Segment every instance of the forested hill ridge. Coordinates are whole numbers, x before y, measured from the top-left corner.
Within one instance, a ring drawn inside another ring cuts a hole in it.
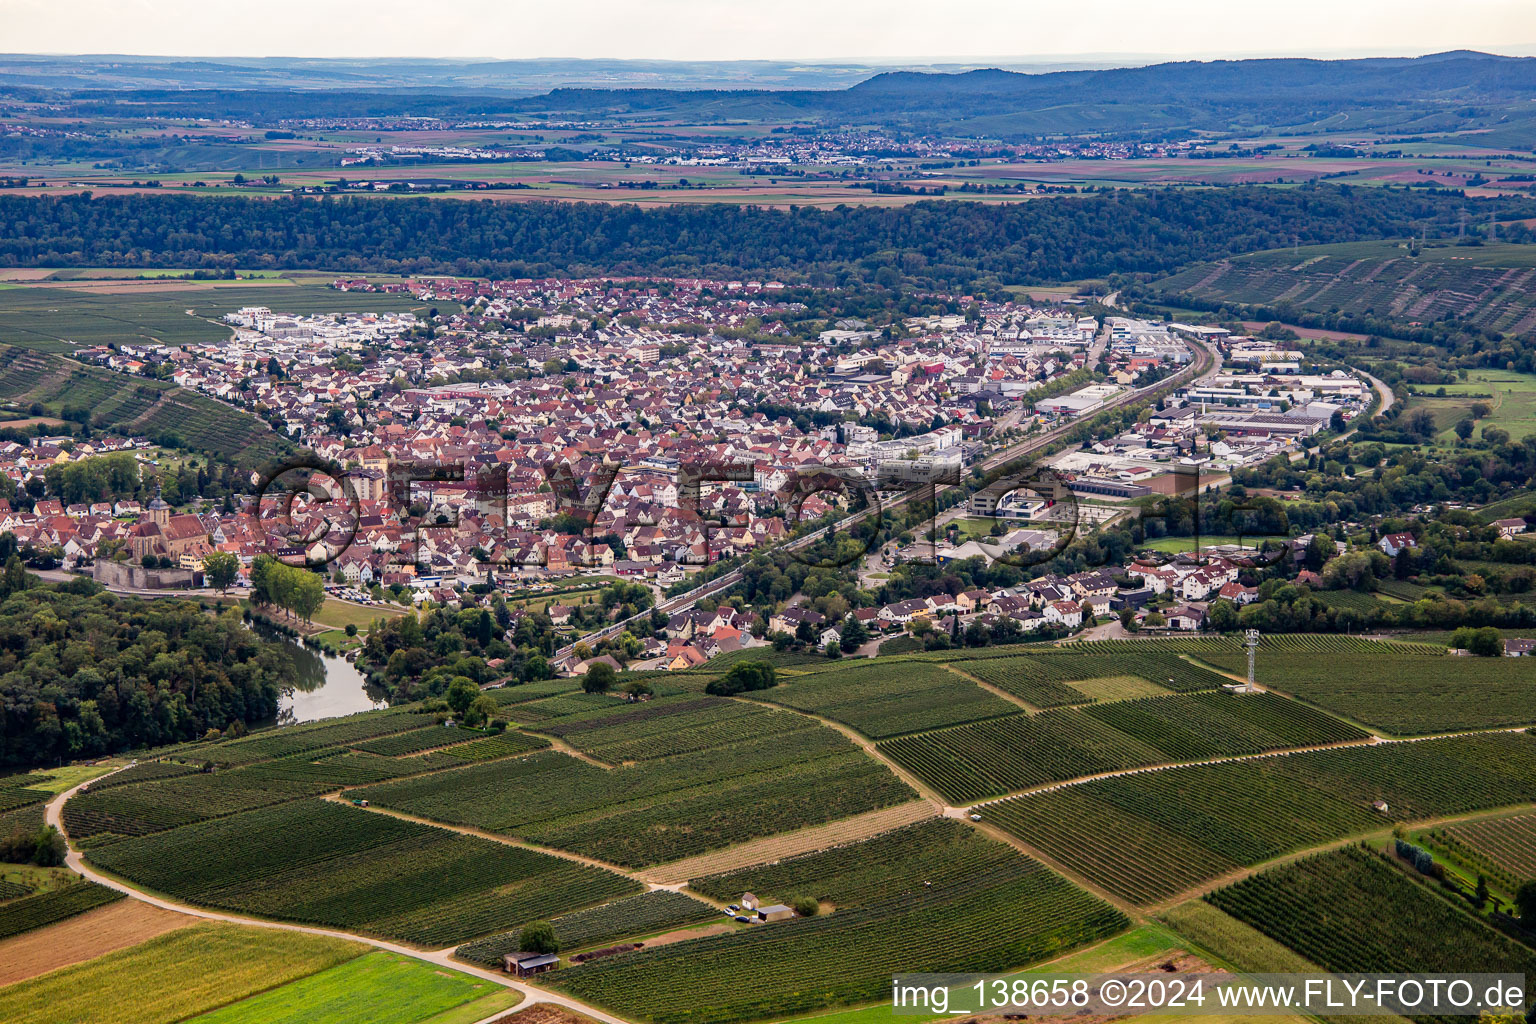
[[[438,273],[502,277],[597,274],[797,276],[828,285],[856,278],[948,289],[979,289],[1131,273],[1166,273],[1200,260],[1278,247],[1453,233],[1465,210],[1480,218],[1493,200],[1468,198],[1459,191],[1414,190],[1322,184],[1282,190],[1252,186],[1204,190],[1114,191],[1002,206],[944,200],[904,206],[770,209],[722,204],[641,208],[633,205],[474,202],[354,197],[331,199],[119,195],[50,197],[0,196],[0,267],[49,266],[307,268],[361,272]],[[1500,197],[1496,213],[1509,221],[1536,216],[1536,200]],[[1522,241],[1529,229],[1511,223],[1505,238]]]
[[[1327,60],[1295,58],[1173,62],[1140,67],[1030,73],[990,69],[950,73],[899,71],[880,73],[847,88],[767,89],[558,88],[537,96],[509,97],[487,65],[457,78],[436,74],[419,79],[422,87],[358,89],[354,73],[333,77],[340,88],[271,88],[269,79],[247,67],[229,75],[230,88],[163,88],[182,75],[166,69],[142,79],[146,88],[79,89],[79,77],[62,68],[51,81],[45,69],[29,65],[0,95],[60,105],[73,116],[234,117],[269,126],[287,118],[415,115],[445,117],[544,114],[552,117],[649,119],[676,118],[693,121],[819,120],[839,124],[879,123],[925,130],[984,131],[1002,138],[1095,132],[1120,137],[1178,135],[1273,127],[1314,134],[1340,128],[1422,134],[1506,126],[1513,120],[1529,120],[1528,98],[1536,89],[1536,59],[1456,50],[1422,57]],[[453,80],[473,85],[453,89]]]

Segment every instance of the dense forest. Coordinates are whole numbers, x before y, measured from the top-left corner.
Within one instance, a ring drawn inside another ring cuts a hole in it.
[[[290,657],[285,644],[264,640],[243,626],[236,610],[215,617],[191,601],[121,598],[102,593],[87,579],[60,585],[36,585],[13,557],[0,583],[0,766],[43,764],[200,738],[212,730],[235,729],[276,715],[280,688],[292,678]]]
[[[966,289],[1099,277],[1117,273],[1162,273],[1198,260],[1290,245],[1407,237],[1433,224],[1451,230],[1467,208],[1481,218],[1483,201],[1457,193],[1314,185],[1288,190],[1253,187],[1145,192],[1117,191],[1008,205],[926,201],[898,208],[860,207],[769,209],[722,204],[644,209],[630,205],[478,202],[352,197],[325,199],[121,195],[44,198],[0,195],[0,267],[85,265],[283,268],[320,268],[359,272],[449,273],[500,277],[604,274],[797,276],[824,286],[855,281]],[[1500,218],[1536,217],[1536,201],[1500,197]]]

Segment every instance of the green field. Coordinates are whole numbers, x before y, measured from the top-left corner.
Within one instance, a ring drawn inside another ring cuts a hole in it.
[[[1517,441],[1536,432],[1536,375],[1502,370],[1473,369],[1469,371],[1466,382],[1444,385],[1445,397],[1438,397],[1440,386],[1422,388],[1432,394],[1414,397],[1413,407],[1422,405],[1436,412],[1436,424],[1441,426],[1440,443],[1452,444],[1456,439],[1452,429],[1457,421],[1470,415],[1473,403],[1482,402],[1492,406],[1492,415],[1476,422],[1479,431],[1487,425],[1504,429]]]
[[[517,1004],[522,996],[513,990],[463,974],[450,973],[429,963],[380,950],[194,1018],[195,1024],[354,1024],[363,1020],[370,1024],[440,1024],[471,1023]]]
[[[352,960],[366,951],[363,945],[325,937],[223,924],[204,924],[167,934],[130,948],[0,989],[0,1019],[10,1024],[171,1024]]]

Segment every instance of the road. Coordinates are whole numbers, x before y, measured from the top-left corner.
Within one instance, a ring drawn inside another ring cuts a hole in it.
[[[338,930],[271,921],[192,906],[141,891],[120,880],[94,870],[71,844],[66,860],[67,866],[88,880],[123,893],[132,898],[162,909],[205,920],[331,937],[360,943],[469,975],[514,990],[524,997],[520,1008],[539,1003],[553,1004],[591,1017],[606,1024],[630,1024],[630,1022],[566,996],[519,982],[502,973],[467,965],[452,959],[452,948],[434,951],[425,951],[371,937]],[[62,807],[86,783],[82,783],[50,799],[45,808],[45,821],[66,835],[62,819]],[[489,1024],[510,1012],[505,1008],[473,1024]]]
[[[1392,408],[1396,400],[1394,392],[1381,380],[1365,371],[1356,369],[1355,372],[1366,378],[1377,392],[1381,400],[1381,404],[1375,415],[1382,415]]]
[[[1092,415],[1152,400],[1193,380],[1208,377],[1220,371],[1223,361],[1219,352],[1204,343],[1194,343],[1197,359],[1190,365],[1167,379],[1145,387],[1131,390],[1107,403]],[[1081,424],[1079,419],[1045,432],[1029,437],[986,458],[977,465],[985,472],[1026,457],[1060,440]],[[742,579],[742,572],[736,568],[703,585],[671,599],[658,606],[664,613],[671,614],[690,608],[700,600],[729,589]],[[872,506],[839,520],[838,529],[843,531],[882,510],[900,507],[922,491],[910,491],[879,506]],[[629,623],[652,613],[647,611],[614,623],[582,638],[589,646],[623,631]],[[809,547],[822,537],[821,530],[783,543],[780,549],[792,551]],[[557,650],[556,658],[567,657],[575,647],[575,643]],[[947,485],[936,489],[940,494],[957,485]]]

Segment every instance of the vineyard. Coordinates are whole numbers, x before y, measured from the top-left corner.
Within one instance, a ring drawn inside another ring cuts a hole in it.
[[[1536,659],[1446,657],[1442,648],[1429,648],[1439,656],[1399,653],[1401,646],[1357,640],[1370,649],[1329,651],[1324,659],[1312,652],[1260,653],[1256,664],[1256,680],[1354,719],[1402,735],[1536,723]],[[1247,671],[1244,657],[1211,655],[1204,659],[1229,671]]]
[[[720,902],[734,901],[749,891],[767,903],[786,902],[800,895],[832,903],[840,909],[876,905],[922,892],[925,882],[942,888],[959,882],[972,873],[989,870],[1018,856],[1009,847],[987,838],[951,818],[931,818],[861,840],[741,870],[691,879],[688,887]]]
[[[540,731],[562,738],[577,749],[614,764],[694,752],[724,745],[741,735],[764,736],[819,728],[804,717],[724,698],[688,696],[652,700],[644,703],[630,704],[610,700],[607,707],[560,717],[539,725]]]
[[[1474,864],[1487,865],[1491,876],[1501,881],[1512,891],[1525,881],[1536,879],[1536,815],[1527,814],[1518,816],[1492,819],[1447,826],[1437,831],[1437,838],[1451,846],[1453,850],[1467,856]]]
[[[983,816],[1119,896],[1139,904],[1154,904],[1229,872],[1295,850],[1383,828],[1396,821],[1506,806],[1536,800],[1536,740],[1523,734],[1503,733],[1416,742],[1347,747],[1219,764],[1190,766],[1119,776],[984,805]],[[1371,806],[1379,798],[1389,805],[1384,814]]]
[[[1129,922],[1122,914],[1036,863],[1006,849],[975,857],[971,869],[925,887],[908,877],[914,890],[903,895],[893,892],[869,906],[851,906],[829,915],[785,921],[638,951],[557,972],[550,984],[579,998],[661,1024],[709,1024],[800,1015],[826,1007],[889,999],[891,975],[920,964],[925,971],[1000,972],[1050,958],[1123,930]],[[1002,846],[976,837],[975,843]]]
[[[38,783],[38,779],[25,773],[0,776],[0,814],[31,804],[45,801],[51,795],[47,790],[28,788],[32,785]]]
[[[201,754],[216,764],[232,766],[338,746],[355,744],[386,735],[419,729],[431,719],[400,710],[359,714],[315,724],[292,726],[263,732],[244,738],[207,747]]]
[[[875,739],[1017,713],[1017,706],[995,696],[960,676],[934,665],[902,659],[841,665],[814,673],[781,678],[781,684],[761,694],[763,699],[842,722]]]
[[[819,824],[910,800],[913,792],[881,765],[866,757],[832,729],[809,727],[790,732],[749,733],[728,746],[644,759],[609,769],[554,751],[455,769],[421,779],[405,779],[355,791],[378,805],[453,824],[477,827],[633,867],[673,860],[787,830]],[[736,732],[717,726],[718,741],[729,741]],[[765,719],[778,724],[789,717],[764,710]],[[637,751],[621,731],[618,750]],[[637,725],[648,727],[658,719],[638,718]],[[611,736],[608,724],[593,732]]]
[[[91,861],[140,885],[203,906],[346,929],[437,948],[637,891],[637,884],[617,874],[543,854],[317,800],[305,800],[122,841],[91,851]]]
[[[1118,676],[1131,676],[1146,680],[1162,689],[1183,692],[1217,689],[1226,680],[1210,671],[1184,660],[1172,651],[1126,650],[1099,652],[1097,643],[1091,649],[1069,648],[1006,659],[986,659],[957,662],[956,667],[967,674],[998,687],[1036,707],[1046,707],[1084,703],[1092,699],[1087,694],[1071,686],[1071,682]]]
[[[216,452],[251,463],[277,456],[287,445],[264,421],[203,395],[163,382],[137,377],[94,366],[85,366],[53,354],[32,352],[10,345],[0,346],[0,399],[23,406],[38,402],[57,415],[65,406],[91,409],[91,425],[99,429],[114,428],[123,434],[157,436],[170,431],[194,451]]]
[[[1365,732],[1297,703],[1270,693],[1235,696],[1219,692],[1144,698],[1000,719],[881,742],[878,749],[952,801],[962,802],[1104,772],[1176,761],[1189,761],[1365,738]]]
[[[59,921],[124,898],[124,893],[94,883],[81,881],[64,887],[8,901],[0,905],[0,940]]]
[[[684,894],[665,890],[658,890],[624,898],[556,918],[551,922],[562,951],[568,953],[585,947],[600,946],[621,938],[648,934],[717,918],[720,912],[714,907]],[[458,958],[487,966],[500,966],[503,954],[519,951],[520,933],[516,929],[460,946],[453,954]]]
[[[1536,953],[1495,931],[1409,877],[1376,853],[1357,847],[1348,847],[1279,866],[1210,894],[1207,901],[1333,973],[1497,972],[1526,974],[1528,986],[1536,982]]]

